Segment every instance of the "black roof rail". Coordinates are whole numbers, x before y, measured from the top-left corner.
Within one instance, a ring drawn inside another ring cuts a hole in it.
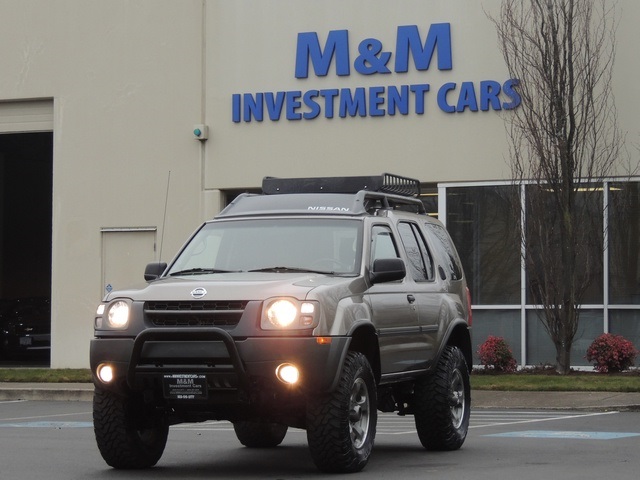
[[[386,193],[406,197],[416,197],[420,195],[420,184],[419,180],[388,173],[384,173],[377,176],[324,177],[302,178],[286,178],[264,177],[262,184],[263,193],[268,195],[294,193],[345,193],[354,194],[363,190]]]

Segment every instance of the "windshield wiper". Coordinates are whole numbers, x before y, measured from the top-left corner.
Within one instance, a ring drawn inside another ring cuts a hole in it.
[[[236,273],[240,271],[206,268],[192,268],[169,273],[169,276],[190,275],[205,274],[228,273]]]
[[[286,273],[292,272],[309,273],[325,274],[328,275],[336,273],[332,271],[325,271],[309,269],[305,268],[293,267],[279,266],[274,267],[270,267],[262,268],[258,269],[248,270],[248,272],[263,272]]]

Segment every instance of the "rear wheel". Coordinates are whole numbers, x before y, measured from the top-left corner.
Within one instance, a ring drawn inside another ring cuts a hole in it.
[[[94,393],[93,408],[94,431],[99,450],[106,463],[112,467],[119,469],[137,469],[150,467],[156,464],[161,457],[166,445],[169,427],[159,418],[151,419],[146,416],[142,407],[142,402],[135,399],[118,396],[108,391],[96,389]]]
[[[366,356],[357,352],[349,352],[346,358],[337,389],[329,394],[311,399],[307,408],[307,436],[311,455],[317,467],[322,471],[347,473],[360,471],[367,463],[373,447],[376,432],[377,412],[376,387],[372,371]]]
[[[233,424],[236,435],[241,444],[249,448],[265,448],[276,447],[283,441],[288,429],[287,425],[272,423],[264,423],[244,421],[240,421]]]
[[[423,446],[430,450],[455,450],[460,448],[464,442],[468,431],[470,416],[470,386],[468,370],[465,359],[460,349],[456,347],[447,347],[439,361],[436,371],[430,376],[417,380],[414,389],[414,400],[415,422],[418,435]]]

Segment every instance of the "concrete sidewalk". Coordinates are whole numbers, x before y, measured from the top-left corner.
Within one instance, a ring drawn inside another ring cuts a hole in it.
[[[640,411],[640,392],[629,393],[623,392],[514,392],[473,390],[472,395],[472,408],[523,409],[554,409],[577,410],[613,410]],[[20,383],[0,382],[0,401],[21,400],[66,401],[92,401],[94,386],[90,383]]]
[[[487,391],[477,390],[472,392],[472,408],[485,408],[536,409],[590,410],[598,411],[608,410],[633,411],[640,411],[640,392],[525,392]]]

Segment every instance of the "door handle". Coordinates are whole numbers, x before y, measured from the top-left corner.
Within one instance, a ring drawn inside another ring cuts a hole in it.
[[[408,294],[407,297],[408,302],[411,304],[415,303],[416,298],[415,297],[414,295],[410,294]]]

